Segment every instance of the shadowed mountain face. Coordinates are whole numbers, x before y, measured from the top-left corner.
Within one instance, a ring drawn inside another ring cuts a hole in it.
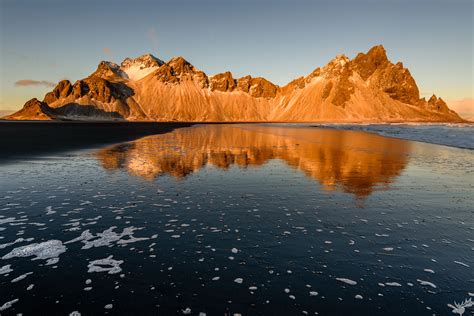
[[[182,57],[175,57],[165,62],[149,54],[134,59],[126,58],[120,65],[103,60],[90,76],[72,83],[67,80],[62,81],[40,101],[36,99],[29,100],[22,109],[6,118],[14,120],[89,119],[143,121],[241,121],[265,122],[270,121],[305,122],[316,121],[369,121],[373,122],[388,121],[461,121],[460,117],[448,107],[442,99],[433,95],[429,100],[420,99],[419,90],[414,79],[401,62],[395,64],[390,62],[382,45],[371,48],[367,53],[360,53],[352,60],[343,55],[338,55],[326,65],[316,69],[306,76],[295,79],[282,88],[263,78],[247,76],[235,79],[229,71],[209,76]]]
[[[168,175],[178,178],[182,178],[208,165],[223,169],[227,169],[233,166],[244,168],[259,167],[273,159],[278,159],[321,184],[325,190],[341,190],[353,194],[358,198],[363,198],[369,195],[375,190],[388,185],[401,173],[407,164],[410,150],[410,143],[402,140],[386,138],[366,133],[326,129],[295,127],[277,127],[246,125],[208,125],[179,129],[167,134],[146,137],[135,141],[109,147],[98,152],[96,156],[104,168],[111,170],[122,169],[133,175],[153,180],[162,175]]]

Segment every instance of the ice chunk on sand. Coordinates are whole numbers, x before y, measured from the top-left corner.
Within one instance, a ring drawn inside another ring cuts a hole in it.
[[[9,301],[5,303],[1,306],[0,307],[0,312],[5,310],[11,307],[12,307],[13,304],[19,301],[19,299],[16,299]]]
[[[469,265],[463,262],[459,261],[454,261],[454,263],[467,267],[471,267]]]
[[[0,268],[0,275],[5,274],[7,274],[13,271],[13,269],[11,269],[11,265],[6,265],[1,267]]]
[[[149,237],[142,237],[138,238],[133,236],[134,232],[141,229],[133,226],[124,228],[122,232],[119,233],[114,231],[117,227],[113,226],[105,230],[101,233],[93,234],[88,230],[83,231],[80,236],[74,239],[65,242],[65,244],[73,243],[78,241],[82,241],[85,245],[81,249],[89,249],[94,247],[109,246],[113,245],[114,243],[119,244],[125,244],[132,243],[145,240],[149,240]],[[123,238],[128,237],[127,240]]]
[[[28,272],[24,274],[19,276],[11,281],[11,283],[15,283],[20,281],[24,279],[29,275],[33,274],[33,272]]]
[[[50,240],[45,242],[39,243],[35,243],[28,245],[15,248],[9,253],[3,256],[2,259],[10,259],[16,257],[23,257],[36,256],[31,260],[36,260],[40,259],[45,260],[52,258],[58,258],[60,254],[64,253],[67,249],[60,240]]]
[[[336,280],[337,280],[344,283],[351,285],[356,285],[357,283],[358,282],[345,278],[336,278]]]
[[[428,281],[424,281],[424,280],[417,279],[417,280],[421,285],[425,285],[429,286],[433,288],[437,288],[438,287],[434,284]]]
[[[233,281],[236,283],[241,284],[243,283],[243,279],[241,278],[237,278]]]
[[[402,285],[400,283],[396,282],[386,282],[385,285],[390,286],[397,287],[401,287]]]
[[[106,272],[109,274],[115,274],[121,272],[122,270],[119,266],[125,261],[121,260],[114,260],[112,255],[109,256],[109,257],[92,261],[88,264],[88,271],[89,273],[96,272]]]

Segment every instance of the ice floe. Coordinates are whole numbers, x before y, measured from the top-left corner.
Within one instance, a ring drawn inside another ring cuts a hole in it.
[[[11,308],[13,304],[18,302],[19,300],[20,299],[16,299],[9,301],[5,303],[1,306],[0,307],[0,312],[5,310]]]
[[[109,257],[101,259],[91,261],[88,265],[88,271],[89,273],[98,272],[106,272],[109,274],[116,274],[121,272],[122,270],[120,266],[124,261],[122,260],[114,260],[112,255],[109,256]]]
[[[39,243],[35,243],[28,245],[19,247],[14,249],[10,252],[2,257],[2,259],[10,259],[16,257],[23,257],[36,256],[31,260],[40,260],[38,259],[46,260],[52,258],[58,258],[62,253],[66,252],[67,249],[60,240],[53,240],[55,239]]]
[[[28,272],[24,274],[19,276],[18,277],[13,279],[12,281],[11,279],[11,283],[15,283],[20,281],[24,279],[29,275],[33,274],[33,272]]]
[[[11,265],[10,264],[0,267],[0,275],[7,274],[13,271],[13,269],[11,269]]]
[[[437,286],[431,282],[418,279],[417,280],[421,285],[425,285],[429,286],[433,288],[437,288]]]
[[[124,228],[120,233],[114,231],[117,227],[113,226],[102,232],[95,235],[88,230],[83,231],[80,236],[64,243],[68,244],[80,241],[83,243],[82,249],[89,249],[95,247],[107,247],[111,246],[115,243],[120,245],[132,243],[140,241],[149,240],[150,238],[146,237],[142,237],[138,238],[133,236],[134,232],[141,229],[133,226]]]
[[[350,279],[344,278],[337,278],[335,279],[341,282],[345,283],[349,285],[356,285],[357,283],[357,282]]]

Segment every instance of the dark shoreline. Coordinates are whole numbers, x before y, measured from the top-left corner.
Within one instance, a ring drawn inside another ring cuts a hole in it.
[[[48,121],[44,122],[32,121],[12,121],[6,122],[4,121],[0,123],[0,162],[14,158],[20,158],[40,154],[58,152],[76,149],[86,148],[132,140],[149,135],[167,133],[172,131],[177,128],[188,127],[194,125],[191,123],[171,122],[167,123],[145,122],[54,122]]]

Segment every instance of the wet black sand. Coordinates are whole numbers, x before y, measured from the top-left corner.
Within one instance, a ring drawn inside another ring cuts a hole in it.
[[[17,157],[28,156],[38,154],[57,152],[81,148],[91,148],[100,145],[132,140],[148,135],[167,133],[177,128],[191,126],[193,123],[181,123],[133,122],[62,122],[2,121],[0,124],[0,162]]]

